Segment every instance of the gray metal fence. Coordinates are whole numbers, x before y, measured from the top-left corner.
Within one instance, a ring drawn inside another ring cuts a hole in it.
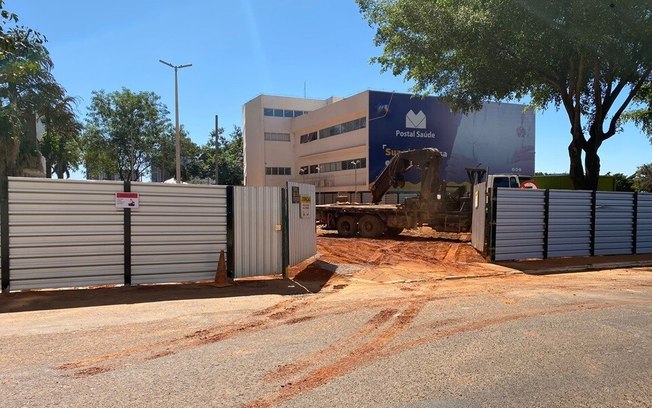
[[[226,186],[157,184],[151,183],[131,183],[131,190],[140,194],[140,209],[131,211],[131,284],[195,281],[214,278],[220,250],[226,251],[227,217]]]
[[[316,239],[315,188],[313,185],[288,182],[288,192],[287,196],[288,204],[289,252],[289,265],[297,264],[308,258],[313,257],[316,253]]]
[[[234,242],[233,261],[234,277],[239,278],[283,273],[282,240],[282,187],[233,187],[234,203]]]
[[[88,183],[76,181],[20,178],[10,178],[8,186],[9,218],[9,234],[6,242],[10,248],[11,290],[109,284],[123,284],[123,214],[115,209],[113,198],[114,192],[123,190],[123,182],[95,182],[89,190]]]
[[[296,222],[283,226],[283,189],[222,186],[80,181],[12,177],[0,181],[0,272],[2,292],[17,290],[108,285],[185,282],[214,279],[220,252],[225,251],[230,278],[280,274],[288,263],[285,253],[293,254],[292,262],[299,262],[315,253],[314,204],[314,186],[297,185],[302,195],[311,196],[307,218],[296,212]],[[137,194],[138,207],[119,206],[119,194]],[[295,228],[294,244],[282,240],[282,234],[290,235],[290,228]]]
[[[620,192],[601,192],[558,190],[535,190],[498,188],[494,193],[492,204],[490,251],[492,259],[497,260],[525,259],[529,258],[540,259],[569,256],[583,256],[652,253],[652,194]]]

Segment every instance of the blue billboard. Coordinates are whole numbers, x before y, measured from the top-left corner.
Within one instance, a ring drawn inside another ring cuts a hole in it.
[[[448,182],[460,183],[468,181],[465,168],[487,168],[490,174],[509,173],[534,175],[534,110],[524,111],[524,105],[504,103],[487,103],[481,110],[464,115],[452,112],[449,106],[434,97],[421,98],[409,94],[369,91],[369,184],[373,182],[396,152],[427,147],[434,147],[447,154],[442,164],[442,179]],[[411,172],[406,175],[406,187],[414,187],[419,181],[418,172]]]

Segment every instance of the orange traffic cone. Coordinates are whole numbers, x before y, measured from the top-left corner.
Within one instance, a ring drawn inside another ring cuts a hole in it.
[[[230,284],[227,277],[226,269],[224,252],[225,251],[221,250],[220,254],[214,282],[212,285],[213,286],[221,288],[224,287],[231,286],[231,282]]]

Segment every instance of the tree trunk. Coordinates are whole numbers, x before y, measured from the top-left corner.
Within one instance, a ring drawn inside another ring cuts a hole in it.
[[[590,140],[585,150],[586,189],[591,190],[597,190],[600,171],[600,159],[598,153],[597,154],[598,148]]]
[[[584,174],[584,169],[582,163],[582,149],[574,139],[568,147],[570,161],[570,165],[569,174],[571,178],[574,190],[579,190],[586,189],[586,182]]]
[[[594,124],[589,131],[590,136],[589,139],[585,145],[585,158],[586,186],[588,190],[597,190],[600,171],[600,159],[598,154],[598,150],[604,138],[604,133],[598,129],[602,126]]]

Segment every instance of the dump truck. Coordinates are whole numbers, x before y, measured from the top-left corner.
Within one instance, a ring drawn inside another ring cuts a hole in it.
[[[470,230],[471,222],[470,195],[463,189],[457,189],[453,192],[447,192],[445,183],[440,177],[440,166],[444,155],[437,148],[423,148],[421,149],[397,152],[371,186],[372,204],[339,203],[316,206],[317,221],[326,229],[337,230],[339,235],[345,237],[352,237],[358,234],[362,237],[369,238],[398,235],[405,229],[426,225],[439,231],[466,232]],[[410,197],[398,205],[380,204],[384,195],[392,188],[402,188],[405,184],[405,173],[418,168],[421,172],[421,189],[417,197]]]

